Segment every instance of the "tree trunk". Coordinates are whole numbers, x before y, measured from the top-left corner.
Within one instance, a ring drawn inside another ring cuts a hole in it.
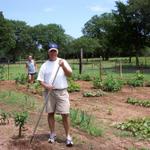
[[[136,53],[136,66],[139,67],[139,55],[137,50]]]
[[[132,57],[133,56],[129,56],[129,63],[131,63]]]
[[[19,127],[19,137],[21,137],[21,131],[22,127],[20,125]]]

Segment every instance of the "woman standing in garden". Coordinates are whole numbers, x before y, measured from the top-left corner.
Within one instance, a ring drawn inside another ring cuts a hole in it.
[[[34,83],[34,77],[36,73],[37,67],[37,66],[34,60],[33,61],[31,54],[29,57],[28,55],[28,60],[26,62],[26,67],[28,74],[28,82],[30,83]]]

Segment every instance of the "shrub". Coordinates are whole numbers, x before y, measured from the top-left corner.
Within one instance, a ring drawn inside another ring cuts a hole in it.
[[[127,82],[128,84],[129,85],[135,87],[140,87],[144,85],[144,75],[138,71],[137,71],[134,77],[132,78],[134,79],[132,79]]]
[[[14,113],[14,116],[13,116],[15,123],[16,126],[19,126],[19,132],[18,136],[21,137],[22,132],[22,128],[23,128],[25,123],[26,123],[28,117],[28,113],[26,112],[18,112]]]
[[[98,77],[93,79],[93,84],[94,88],[99,89],[97,88],[102,88],[103,84],[102,86],[102,82]]]
[[[123,82],[120,80],[115,79],[111,76],[108,76],[104,81],[103,86],[103,90],[106,91],[111,91],[109,92],[114,91],[112,92],[117,91],[118,91],[122,88]]]
[[[5,69],[4,66],[0,65],[0,80],[3,80],[4,78]]]
[[[81,79],[84,81],[91,81],[92,80],[91,76],[87,74],[83,74],[82,76],[81,74]]]

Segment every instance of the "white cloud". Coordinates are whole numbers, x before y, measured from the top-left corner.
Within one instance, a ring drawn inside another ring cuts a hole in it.
[[[52,12],[54,10],[51,8],[46,8],[45,7],[44,12]]]
[[[88,8],[93,12],[106,12],[110,11],[110,9],[105,7],[103,7],[99,5],[94,5],[89,7]]]

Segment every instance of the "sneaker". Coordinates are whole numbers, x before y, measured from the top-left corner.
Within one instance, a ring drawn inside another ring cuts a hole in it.
[[[66,146],[71,147],[73,146],[73,142],[72,139],[66,139]]]
[[[56,135],[50,135],[49,140],[48,138],[48,143],[54,143],[56,139]]]

